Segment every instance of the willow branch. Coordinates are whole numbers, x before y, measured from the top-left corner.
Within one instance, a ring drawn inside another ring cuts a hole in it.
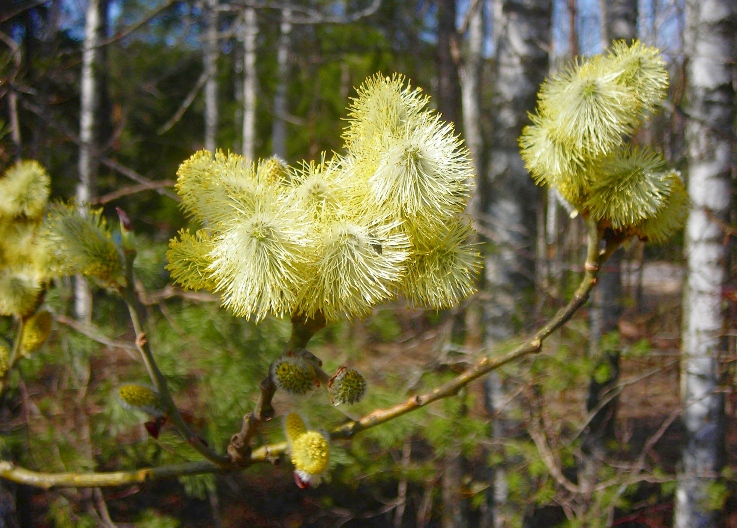
[[[97,487],[116,486],[193,474],[225,472],[248,467],[259,462],[271,461],[287,452],[287,442],[267,445],[251,450],[248,443],[261,423],[274,415],[271,403],[275,389],[265,383],[254,412],[245,416],[242,430],[233,437],[228,448],[229,457],[224,457],[212,451],[197,437],[192,434],[182,419],[172,399],[165,379],[158,369],[142,329],[136,308],[133,290],[130,285],[125,296],[137,336],[136,343],[161,399],[170,414],[170,418],[180,432],[208,461],[123,472],[78,474],[74,473],[50,474],[34,472],[14,466],[11,462],[0,462],[0,477],[29,485],[46,488],[58,486],[75,487]],[[525,342],[502,356],[480,358],[474,366],[432,391],[409,398],[406,402],[384,409],[378,409],[357,420],[350,421],[334,429],[329,436],[333,439],[350,438],[359,432],[387,422],[439,400],[452,396],[475,379],[525,356],[539,352],[545,339],[564,324],[583,306],[597,282],[599,269],[608,256],[622,243],[621,239],[615,236],[605,236],[593,220],[588,221],[587,252],[584,277],[568,304],[557,312],[552,319]],[[319,318],[305,321],[293,318],[293,330],[286,351],[295,350],[304,347],[315,332],[325,325]],[[607,241],[604,249],[598,250],[602,240]],[[129,284],[133,284],[131,271],[129,271]]]
[[[136,254],[134,250],[125,250],[125,257],[126,279],[127,286],[121,293],[128,308],[130,317],[134,328],[136,338],[135,343],[141,355],[142,360],[149,374],[151,380],[170,421],[187,442],[194,449],[209,461],[222,467],[229,463],[229,458],[214,451],[206,444],[202,438],[192,432],[181,416],[168,388],[168,384],[166,379],[159,369],[152,352],[141,322],[143,319],[139,313],[135,289],[135,284],[133,272],[133,263]]]
[[[142,483],[150,481],[193,475],[221,472],[223,468],[211,462],[204,461],[127,471],[84,473],[47,473],[32,471],[15,465],[11,462],[5,461],[0,461],[0,477],[18,483],[45,489],[64,487],[85,488],[121,486]]]
[[[271,403],[277,388],[271,375],[272,370],[270,365],[268,376],[260,384],[260,393],[254,412],[244,415],[241,430],[232,436],[227,450],[231,462],[239,466],[250,463],[250,441],[262,423],[269,421],[275,416],[275,409]],[[285,348],[285,353],[304,349],[314,334],[327,325],[323,314],[319,313],[312,318],[305,318],[297,316],[292,316],[292,332],[289,340]]]
[[[453,379],[430,392],[412,397],[405,402],[386,409],[378,409],[357,420],[348,422],[332,431],[331,438],[349,438],[361,431],[389,421],[441,399],[455,395],[461,389],[476,379],[489,373],[505,365],[540,351],[544,340],[569,320],[586,302],[591,291],[598,281],[598,274],[601,264],[617,248],[607,246],[603,251],[599,251],[599,246],[602,239],[602,233],[594,221],[590,219],[587,223],[588,230],[587,243],[587,253],[584,277],[568,304],[557,312],[550,321],[525,342],[506,354],[493,357],[485,356],[481,358],[470,368]]]

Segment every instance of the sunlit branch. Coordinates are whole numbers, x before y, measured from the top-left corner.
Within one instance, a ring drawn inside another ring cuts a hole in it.
[[[271,420],[275,414],[275,410],[271,402],[277,389],[271,374],[271,368],[269,368],[269,375],[260,384],[260,394],[254,411],[245,415],[243,419],[241,431],[232,436],[228,449],[228,455],[233,463],[239,465],[249,463],[250,441],[258,429],[261,423]],[[292,331],[290,339],[285,348],[285,352],[294,351],[305,348],[307,344],[314,334],[325,326],[326,322],[323,315],[319,314],[313,318],[307,319],[295,315],[292,319]]]
[[[135,342],[151,380],[170,421],[191,447],[208,460],[221,466],[228,465],[229,458],[219,454],[208,447],[202,438],[192,432],[181,416],[168,388],[168,383],[156,364],[152,351],[142,325],[142,318],[139,314],[135,292],[133,269],[134,251],[125,251],[127,286],[125,290],[121,292],[124,300],[128,308],[130,317],[134,328],[136,338]]]
[[[157,391],[175,426],[197,451],[210,461],[124,472],[98,473],[73,473],[51,474],[28,471],[9,462],[0,462],[0,477],[38,487],[95,487],[118,486],[186,475],[223,472],[246,468],[256,463],[272,461],[286,453],[288,447],[286,442],[262,446],[251,450],[249,443],[261,423],[270,420],[275,414],[271,401],[275,392],[273,381],[268,377],[262,382],[259,400],[254,411],[244,417],[242,430],[231,438],[227,457],[215,453],[191,432],[180,416],[168,390],[166,381],[157,367],[141,325],[131,289],[126,297],[137,338],[136,342]],[[584,305],[597,282],[599,269],[614,250],[621,245],[622,240],[603,232],[593,220],[588,220],[587,253],[582,281],[567,305],[560,309],[548,322],[517,348],[500,356],[480,358],[473,366],[446,383],[429,392],[411,397],[407,401],[385,409],[376,409],[363,417],[338,426],[329,434],[332,439],[350,438],[361,431],[383,424],[439,400],[453,396],[474,380],[505,365],[540,351],[544,340],[563,325]],[[303,349],[314,333],[324,326],[324,320],[302,320],[293,318],[293,333],[285,350]],[[607,243],[600,249],[602,240]]]
[[[206,461],[141,469],[130,471],[84,473],[46,473],[33,471],[16,466],[12,462],[0,461],[0,477],[18,483],[45,489],[60,487],[69,487],[82,488],[122,486],[170,478],[193,475],[219,472],[223,469],[215,464]]]

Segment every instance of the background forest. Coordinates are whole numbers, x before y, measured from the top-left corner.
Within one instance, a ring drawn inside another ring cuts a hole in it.
[[[257,403],[259,384],[290,338],[289,321],[268,316],[257,324],[223,310],[216,295],[175,287],[165,266],[169,240],[189,224],[174,190],[179,165],[200,149],[231,151],[253,161],[276,155],[290,164],[321,160],[321,152],[341,152],[348,107],[366,77],[401,73],[431,97],[430,104],[466,141],[477,177],[468,208],[484,263],[475,294],[447,311],[410,309],[398,301],[377,306],[369,316],[330,324],[309,343],[328,373],[345,364],[361,372],[369,385],[364,400],[335,408],[321,390],[302,397],[276,393],[277,418],[257,429],[253,446],[283,442],[283,415],[298,411],[313,429],[328,429],[426,393],[473,367],[482,356],[497,358],[514,349],[571,299],[586,269],[586,223],[556,191],[536,185],[519,153],[518,139],[534,110],[542,81],[577,58],[596,56],[621,38],[660,48],[669,76],[668,97],[653,117],[631,134],[633,144],[651,147],[682,176],[691,198],[686,229],[660,246],[633,238],[611,255],[588,302],[535,353],[504,365],[449,397],[330,445],[330,476],[320,487],[298,488],[288,456],[239,471],[213,472],[107,487],[54,485],[20,479],[7,461],[43,473],[85,473],[174,466],[203,460],[174,429],[120,403],[117,389],[124,383],[148,383],[125,304],[96,282],[73,277],[55,281],[42,300],[52,319],[47,341],[22,357],[9,355],[20,318],[0,316],[0,460],[0,527],[440,526],[445,527],[737,527],[736,285],[732,258],[737,212],[734,207],[737,4],[730,0],[213,0],[0,0],[0,174],[21,160],[37,160],[50,174],[51,198],[97,207],[110,226],[118,226],[117,207],[126,213],[136,237],[135,288],[150,344],[185,422],[220,453]],[[126,226],[113,237],[126,246]]]

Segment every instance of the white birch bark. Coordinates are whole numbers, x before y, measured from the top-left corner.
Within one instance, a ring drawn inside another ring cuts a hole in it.
[[[22,157],[22,148],[20,124],[18,109],[18,100],[16,91],[12,88],[8,94],[8,109],[11,132],[11,138],[15,147],[15,157],[16,161],[20,161]]]
[[[203,61],[205,73],[207,77],[204,88],[205,106],[205,148],[213,153],[216,148],[216,137],[219,119],[218,108],[218,82],[217,78],[218,42],[218,0],[207,0],[205,12],[206,21],[205,28]]]
[[[281,10],[280,35],[277,50],[277,73],[278,81],[273,102],[272,153],[286,160],[286,128],[287,102],[287,90],[289,78],[289,57],[291,45],[292,17],[292,9],[285,8]]]
[[[95,196],[95,182],[98,164],[96,157],[99,140],[98,136],[101,93],[99,78],[99,70],[102,66],[102,51],[100,45],[103,39],[104,18],[107,10],[107,0],[89,0],[86,11],[85,30],[82,59],[80,111],[80,122],[79,181],[77,188],[77,203],[83,209]],[[75,280],[75,315],[82,320],[89,320],[91,316],[91,293],[84,277],[78,276]]]
[[[463,130],[466,144],[474,162],[476,175],[480,176],[482,172],[481,162],[483,145],[480,123],[481,119],[480,98],[481,79],[483,60],[482,54],[485,34],[484,27],[484,13],[482,0],[472,0],[467,17],[468,21],[467,38],[467,47],[460,70],[460,78],[462,102]],[[477,200],[478,194],[473,195],[469,209],[472,213],[477,208],[473,205]]]
[[[687,283],[685,290],[681,377],[681,394],[684,405],[685,446],[676,495],[675,528],[715,528],[719,521],[718,511],[709,509],[710,488],[723,464],[724,434],[724,407],[723,394],[717,391],[719,380],[719,357],[723,349],[723,319],[722,291],[727,256],[724,235],[717,222],[727,220],[731,202],[731,168],[734,161],[734,143],[735,93],[732,85],[734,58],[737,53],[734,36],[737,19],[737,4],[732,0],[687,0],[686,5],[686,41],[689,114],[686,131],[689,164],[688,185],[692,206],[686,229]]]
[[[243,126],[242,155],[249,160],[255,160],[255,133],[256,111],[256,43],[258,32],[257,14],[255,9],[249,7],[244,10],[243,31],[244,60],[243,69],[243,93],[242,97],[243,105]]]
[[[594,363],[594,372],[607,372],[603,379],[591,378],[586,405],[586,415],[598,408],[582,435],[582,443],[579,479],[585,502],[593,506],[590,494],[599,478],[607,443],[614,438],[618,398],[611,399],[608,403],[601,405],[602,396],[616,385],[619,379],[620,359],[620,351],[616,349],[602,349],[602,337],[617,330],[619,320],[623,310],[623,295],[621,266],[623,262],[624,250],[620,248],[610,258],[601,270],[598,286],[593,292],[590,313],[589,353]],[[638,0],[600,0],[602,48],[607,49],[612,42],[623,39],[630,42],[637,37]]]
[[[496,234],[494,248],[485,257],[486,288],[489,300],[484,306],[485,345],[489,350],[513,336],[524,324],[525,315],[532,307],[526,301],[534,284],[536,231],[539,190],[527,172],[520,156],[517,141],[522,129],[528,122],[527,112],[535,108],[537,90],[548,71],[548,51],[551,40],[552,0],[498,0],[494,23],[496,47],[493,128],[492,144],[489,154],[489,166],[483,186],[480,208],[488,228]],[[508,527],[510,520],[506,517],[507,485],[503,467],[496,467],[493,483],[493,505],[489,508],[494,528]],[[485,383],[486,399],[492,413],[502,408],[505,398],[501,377],[490,374]],[[510,421],[502,419],[495,420],[493,427],[495,440],[500,441],[507,433]]]
[[[637,38],[638,3],[637,0],[600,0],[600,16],[601,24],[600,29],[602,49],[608,48],[612,42],[620,39],[631,40]]]

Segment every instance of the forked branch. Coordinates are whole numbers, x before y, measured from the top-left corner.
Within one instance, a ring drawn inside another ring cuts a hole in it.
[[[274,392],[273,382],[262,383],[260,398],[254,413],[245,416],[242,430],[232,437],[227,456],[217,454],[191,433],[176,409],[163,376],[158,370],[142,330],[134,302],[129,297],[128,304],[136,330],[137,344],[164,404],[170,413],[175,426],[208,461],[127,471],[90,473],[43,473],[30,471],[6,461],[0,461],[0,477],[20,483],[42,488],[63,487],[102,487],[127,485],[149,481],[197,474],[227,472],[242,469],[257,463],[273,461],[288,450],[287,442],[262,446],[251,451],[249,443],[258,426],[272,417],[274,412],[271,402]],[[427,393],[414,396],[404,402],[385,409],[377,409],[357,420],[350,421],[333,429],[330,434],[332,439],[349,438],[362,431],[390,421],[434,402],[457,394],[459,390],[480,377],[526,356],[540,352],[545,339],[562,326],[584,305],[597,282],[599,270],[604,262],[623,241],[620,237],[605,234],[593,220],[589,220],[585,272],[581,282],[570,301],[533,335],[513,350],[500,356],[483,356],[470,368],[446,383]],[[304,347],[311,336],[324,325],[324,320],[304,325],[303,331],[294,330],[287,349]],[[606,246],[600,248],[603,240]]]

